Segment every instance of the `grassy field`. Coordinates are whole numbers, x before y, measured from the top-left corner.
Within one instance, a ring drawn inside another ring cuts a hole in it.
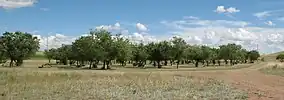
[[[139,99],[155,100],[162,99],[173,99],[178,100],[193,99],[198,100],[202,99],[219,100],[244,100],[248,98],[247,93],[236,89],[220,81],[208,78],[200,78],[191,76],[189,73],[171,72],[122,72],[94,71],[47,71],[33,70],[29,68],[25,69],[14,68],[12,69],[0,69],[0,88],[1,100],[38,100],[43,99],[48,100],[52,99],[63,100],[81,100],[94,99],[98,100],[117,99],[126,99],[130,100]]]
[[[284,78],[284,66],[281,64],[276,64],[278,63],[271,65],[265,68],[260,69],[260,71],[266,74],[274,75],[283,76]]]
[[[203,77],[192,75],[190,71],[225,70],[232,70],[236,69],[247,68],[253,64],[241,64],[234,66],[212,66],[195,68],[193,64],[189,65],[181,65],[178,70],[175,66],[166,66],[162,69],[159,69],[150,67],[146,69],[134,68],[129,65],[125,68],[113,65],[113,70],[95,70],[70,68],[70,66],[54,66],[51,68],[36,68],[39,66],[49,61],[47,60],[34,59],[36,60],[28,60],[24,61],[24,65],[22,67],[14,68],[0,68],[0,100],[48,100],[52,99],[61,100],[88,100],[92,99],[97,100],[105,100],[109,99],[111,100],[124,99],[129,100],[140,99],[155,100],[157,99],[192,100],[247,100],[249,96],[247,92],[233,87],[228,83],[215,79],[207,77]]]

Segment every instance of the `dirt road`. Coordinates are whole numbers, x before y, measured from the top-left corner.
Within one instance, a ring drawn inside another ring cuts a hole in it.
[[[200,72],[195,72],[191,73],[195,76],[210,77],[212,77],[218,79],[220,79],[230,83],[237,88],[239,88],[243,90],[248,91],[249,95],[249,100],[284,100],[284,77],[272,75],[267,75],[262,73],[257,70],[265,67],[270,63],[268,62],[261,62],[263,63],[256,64],[248,68],[241,69],[237,70],[225,71],[220,71]]]

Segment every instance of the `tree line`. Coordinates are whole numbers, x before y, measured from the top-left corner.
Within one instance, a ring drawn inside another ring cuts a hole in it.
[[[143,68],[147,63],[148,60],[154,67],[161,68],[164,66],[171,65],[175,64],[178,69],[180,64],[186,64],[193,63],[197,68],[201,62],[205,66],[209,66],[209,64],[217,65],[221,66],[221,61],[224,61],[226,65],[228,64],[233,65],[241,63],[252,63],[260,57],[259,51],[254,50],[248,51],[241,46],[233,43],[229,43],[225,45],[221,45],[215,48],[203,45],[190,45],[185,42],[186,41],[179,37],[174,37],[168,41],[152,42],[147,44],[139,43],[134,43],[127,39],[123,38],[120,34],[112,35],[111,32],[104,30],[92,30],[89,32],[89,36],[82,36],[73,42],[69,45],[63,45],[59,48],[55,48],[44,51],[46,56],[49,60],[53,59],[56,60],[60,63],[66,65],[69,63],[71,65],[75,65],[78,67],[84,66],[88,61],[89,68],[96,68],[100,62],[102,65],[101,69],[110,69],[113,61],[120,63],[122,66],[126,66],[127,63],[131,63],[135,66]]]
[[[180,64],[188,64],[193,63],[197,68],[201,62],[204,66],[215,65],[220,65],[221,61],[225,61],[225,64],[236,65],[234,64],[253,62],[260,56],[258,51],[254,50],[249,51],[245,49],[240,45],[235,44],[231,43],[225,45],[221,45],[215,48],[203,45],[190,45],[186,43],[183,39],[178,37],[174,37],[168,41],[154,42],[146,44],[140,43],[134,43],[127,39],[123,38],[121,34],[112,35],[111,32],[104,30],[92,30],[89,32],[89,36],[82,36],[73,42],[69,45],[62,45],[62,47],[45,50],[45,55],[49,60],[53,59],[58,61],[59,63],[67,65],[68,63],[80,67],[88,63],[90,68],[94,67],[96,68],[98,64],[102,64],[102,69],[110,69],[113,61],[120,63],[122,66],[126,66],[126,64],[133,64],[133,66],[141,67],[145,67],[148,60],[154,66],[158,68],[162,68],[162,66],[166,66],[175,64],[178,69]],[[38,51],[40,47],[38,38],[31,35],[32,34],[16,31],[18,32],[4,32],[0,38],[0,64],[10,60],[10,66],[21,66],[24,60],[31,58]]]

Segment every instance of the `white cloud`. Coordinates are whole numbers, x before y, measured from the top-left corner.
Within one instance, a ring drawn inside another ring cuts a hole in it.
[[[146,31],[148,30],[146,26],[144,24],[138,23],[137,22],[136,27],[138,31],[143,31],[141,32]]]
[[[226,11],[225,7],[223,6],[217,6],[217,9],[214,11],[220,13],[225,13]]]
[[[270,16],[271,16],[270,12],[268,11],[263,11],[265,12],[260,12],[253,14],[255,16],[260,19]]]
[[[211,26],[210,27],[216,26],[214,27],[220,26],[237,27],[244,27],[250,24],[249,22],[241,21],[236,21],[220,20],[209,20],[193,19],[194,20],[190,19],[182,19],[184,20],[168,21],[161,21],[160,23],[173,27],[181,29],[185,29],[189,27],[189,26],[194,27],[202,27],[209,26],[207,27]]]
[[[230,7],[226,9],[224,6],[217,6],[216,10],[214,10],[215,12],[220,13],[236,13],[241,11],[237,9],[238,8]]]
[[[0,0],[0,8],[8,9],[19,8],[32,6],[38,1],[34,0]]]
[[[242,23],[248,23],[250,22],[237,21],[221,20],[223,21],[213,20],[188,20],[184,19],[186,20],[168,21],[162,21],[161,23],[167,25],[169,30],[170,28],[174,34],[184,38],[188,43],[195,44],[205,44],[211,46],[217,46],[221,44],[232,43],[236,43],[241,45],[249,50],[256,49],[257,45],[259,45],[259,49],[261,52],[268,53],[284,50],[284,28],[259,27],[249,26],[245,26],[248,24],[239,24]],[[203,24],[200,26],[193,27],[188,25],[196,24],[200,25],[201,21]],[[271,22],[267,22],[268,24],[273,25],[275,24]],[[246,25],[243,27],[241,26]],[[207,23],[212,23],[210,24]],[[171,36],[170,34],[169,37]]]
[[[282,15],[280,14],[284,12],[284,10],[282,9],[278,10],[276,10],[264,11],[255,13],[252,15],[262,20],[263,19],[267,18],[268,17],[279,15]]]
[[[228,13],[234,13],[239,12],[241,11],[237,9],[232,7],[229,7],[227,10]]]
[[[268,22],[263,22],[266,24],[270,26],[275,26],[277,24],[275,24],[271,21],[266,21]]]
[[[52,48],[56,48],[60,47],[64,44],[70,44],[76,40],[74,39],[78,38],[74,36],[66,36],[62,34],[54,34],[56,35],[45,36],[37,35],[33,35],[39,38],[37,39],[40,39],[40,50],[44,50],[48,48],[50,49]]]

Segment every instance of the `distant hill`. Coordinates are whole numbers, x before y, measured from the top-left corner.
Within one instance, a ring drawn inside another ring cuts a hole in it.
[[[282,53],[284,53],[284,51],[280,51],[282,52],[278,52],[270,54],[263,55],[260,57],[263,57],[265,61],[275,61],[276,60],[276,56]]]

